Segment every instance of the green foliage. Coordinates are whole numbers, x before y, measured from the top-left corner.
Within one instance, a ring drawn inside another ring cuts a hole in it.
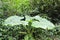
[[[12,16],[8,18],[7,18],[3,24],[8,25],[6,24],[11,25],[14,26],[12,25],[17,25],[21,24],[21,19],[25,18],[24,17],[20,17],[15,15],[16,16]]]
[[[59,18],[60,16],[59,16],[60,15],[59,8],[60,8],[60,1],[59,0],[32,0],[30,1],[30,0],[24,0],[23,2],[22,0],[0,0],[0,10],[1,10],[1,13],[0,12],[2,18],[2,16],[5,17],[5,16],[10,16],[10,15],[33,14],[34,15],[40,14],[40,16],[46,17],[45,18],[47,18],[52,21],[53,23],[56,23],[57,22],[58,24],[59,20],[60,20],[60,18]],[[3,8],[1,9],[1,7]],[[3,15],[4,15],[4,16]],[[57,16],[58,15],[58,16]]]
[[[31,8],[29,0],[23,0],[25,1],[21,0],[1,0],[0,4],[2,1],[2,5],[3,15],[6,16],[16,15],[27,14],[31,11]]]
[[[0,40],[60,40],[60,24],[55,26],[56,25],[52,24],[57,22],[58,24],[60,20],[60,0],[0,0]],[[52,20],[50,21],[54,22],[52,23],[46,19]],[[21,15],[25,15],[26,15],[26,16],[25,17],[25,18]],[[39,15],[42,17],[37,16],[35,15]],[[16,16],[16,15],[20,15],[21,16]],[[30,15],[31,16],[28,16],[29,14]],[[28,14],[28,15],[27,15],[26,14]],[[32,16],[34,17],[31,17]]]
[[[53,26],[47,26],[47,24],[46,25],[44,24],[42,25],[42,26],[40,25],[42,22],[41,21],[43,20],[44,21],[43,19],[45,19],[38,16],[35,16],[35,17],[25,16],[26,18],[25,20],[21,20],[21,19],[24,19],[22,17],[19,16],[11,16],[11,17],[9,17],[3,22],[4,23],[4,25],[2,25],[2,27],[0,27],[2,29],[0,30],[4,36],[2,37],[4,40],[6,40],[8,39],[11,40],[11,39],[15,39],[17,40],[20,39],[20,40],[37,40],[38,37],[35,38],[35,36],[37,36],[37,35],[35,35],[36,33],[38,34],[41,35],[41,33],[40,32],[42,32],[42,33],[46,31],[47,32],[48,30],[51,30],[55,28]],[[34,25],[35,23],[32,23],[35,22],[36,20],[37,22],[40,21],[39,23],[40,23],[40,24],[38,24],[36,23],[36,25]],[[47,21],[48,24],[52,25],[52,24],[50,24],[50,22],[48,22],[48,20],[44,20]],[[48,27],[52,27],[52,29],[51,28],[47,30]],[[19,38],[19,36],[23,37],[23,38],[21,38],[21,39]],[[45,29],[45,26],[47,26],[47,28]],[[38,17],[38,19],[34,19]],[[17,22],[18,20],[20,20],[19,22]],[[18,23],[17,25],[16,22]],[[43,32],[42,30],[44,30]],[[44,25],[44,28],[43,25]],[[21,35],[24,35],[24,36]],[[17,18],[15,19],[15,18]],[[38,20],[38,19],[40,19]],[[15,20],[13,21],[13,20]],[[9,21],[11,21],[9,22]],[[19,23],[21,23],[19,24]],[[5,24],[7,24],[5,25]],[[38,26],[39,25],[39,27]],[[37,30],[39,30],[37,31]],[[17,20],[17,21],[16,20]],[[41,21],[40,21],[41,20]],[[5,23],[6,22],[6,23]],[[40,22],[41,22],[41,23]],[[45,22],[44,23],[45,23]],[[8,23],[9,23],[9,24]],[[34,25],[34,26],[33,26]],[[37,26],[36,26],[37,25]],[[42,27],[43,27],[43,28]],[[37,32],[38,32],[38,33]],[[52,34],[51,34],[52,35]]]
[[[25,40],[35,40],[32,36],[31,34],[27,34],[24,39]]]
[[[4,17],[3,18],[6,16],[7,17],[13,15],[19,15],[23,14],[21,15],[25,14],[23,15],[27,14],[30,15],[31,13],[34,17],[34,15],[40,14],[40,16],[44,17],[50,20],[54,23],[58,23],[60,19],[60,15],[59,17],[60,14],[60,10],[59,12],[60,8],[59,10],[60,6],[60,1],[58,0],[30,0],[32,1],[28,0],[23,0],[25,1],[19,0],[0,0],[0,14],[1,16],[0,17]],[[58,15],[58,16],[57,17],[57,15]]]
[[[3,24],[6,25],[11,25],[11,26],[23,24],[24,25],[28,25],[29,22],[33,23],[31,25],[36,28],[40,28],[47,29],[53,29],[55,26],[49,21],[48,21],[45,19],[38,16],[32,17],[26,16],[25,15],[26,19],[27,20],[23,21],[20,20],[24,18],[22,17],[16,16],[12,16],[8,18],[7,18]],[[37,20],[39,21],[36,21]],[[48,24],[48,25],[47,26],[47,24]]]
[[[31,3],[33,9],[35,10],[37,7],[37,10],[33,12],[34,15],[33,16],[37,14],[41,14],[39,15],[42,16],[46,18],[47,15],[47,18],[53,22],[54,23],[59,23],[60,21],[60,15],[59,17],[60,13],[60,10],[59,12],[60,8],[60,0],[32,0]],[[37,12],[38,11],[40,12]],[[46,15],[45,16],[45,14],[46,14]]]

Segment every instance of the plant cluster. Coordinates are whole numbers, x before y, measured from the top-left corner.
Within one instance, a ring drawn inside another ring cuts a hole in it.
[[[46,38],[46,40],[51,40],[55,39],[51,37],[54,36],[54,32],[56,31],[55,27],[56,29],[55,25],[46,19],[39,16],[31,17],[26,15],[25,17],[26,19],[24,21],[24,17],[16,16],[17,15],[9,17],[2,22],[1,21],[0,30],[0,36],[1,38],[0,39],[3,40],[45,40],[44,38]],[[55,34],[57,35],[56,32]],[[17,21],[18,21],[18,22],[17,23]],[[47,26],[47,24],[48,24],[48,25]],[[58,33],[59,33],[59,32],[58,31]],[[49,38],[49,36],[50,36],[50,37]]]

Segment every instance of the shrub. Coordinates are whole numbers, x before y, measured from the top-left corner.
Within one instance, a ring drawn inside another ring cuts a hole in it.
[[[2,39],[6,40],[9,39],[10,40],[10,39],[16,39],[16,40],[19,40],[20,39],[20,40],[37,40],[37,38],[34,37],[37,37],[37,35],[35,35],[36,33],[40,35],[42,33],[46,31],[47,32],[48,30],[51,30],[54,29],[55,27],[52,23],[44,18],[42,18],[38,16],[35,16],[35,17],[25,16],[26,17],[25,21],[20,19],[22,19],[22,17],[19,17],[19,16],[12,16],[7,18],[8,18],[3,22],[3,26],[2,27],[0,27],[2,29],[0,30],[2,33],[1,33],[3,36],[2,36]],[[20,24],[15,24],[16,20],[18,21],[18,19],[21,21],[17,22],[18,23],[20,22]],[[16,18],[17,17],[17,19],[16,19],[15,21],[13,21],[15,17]],[[40,24],[37,24],[37,23],[40,23]],[[6,26],[5,24],[7,24]],[[11,22],[13,22],[11,23]],[[48,22],[46,23],[46,22]],[[10,23],[8,24],[8,23]],[[43,27],[43,26],[45,26]],[[42,30],[44,30],[42,31]],[[8,38],[6,39],[6,38]],[[10,22],[9,22],[10,21]],[[42,23],[43,23],[43,24]],[[15,24],[15,25],[14,24]],[[47,25],[48,24],[48,25]],[[37,32],[38,32],[38,33]],[[40,33],[41,32],[41,33]],[[39,33],[40,33],[40,34]]]

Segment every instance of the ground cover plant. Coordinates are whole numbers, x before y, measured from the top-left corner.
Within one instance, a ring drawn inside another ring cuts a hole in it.
[[[16,16],[17,15],[9,17],[8,18],[3,21],[5,22],[2,22],[2,26],[0,31],[1,31],[0,37],[1,35],[1,40],[3,39],[4,40],[38,40],[42,38],[39,37],[39,39],[36,38],[38,38],[36,34],[36,33],[40,35],[41,35],[42,32],[44,34],[45,30],[47,32],[52,30],[52,32],[55,27],[55,25],[46,19],[39,16],[31,17],[26,15],[25,18],[25,19],[24,21],[24,17]],[[53,35],[53,33],[52,33],[48,35]],[[50,38],[47,38],[47,40],[49,39],[50,40]],[[53,40],[52,38],[51,40]],[[48,25],[47,26],[47,24],[48,24]],[[43,35],[43,36],[44,36],[45,35]]]
[[[0,0],[0,40],[60,40],[60,0]]]

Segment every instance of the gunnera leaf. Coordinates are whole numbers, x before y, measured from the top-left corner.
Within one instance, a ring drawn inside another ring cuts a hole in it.
[[[48,29],[52,29],[56,26],[55,25],[46,19],[38,16],[36,16],[33,18],[40,21],[33,21],[32,24],[33,27],[38,28]]]
[[[3,24],[6,25],[11,25],[11,26],[23,24],[21,23],[21,19],[25,18],[23,17],[18,16],[14,15],[16,16],[11,16],[6,19]]]

